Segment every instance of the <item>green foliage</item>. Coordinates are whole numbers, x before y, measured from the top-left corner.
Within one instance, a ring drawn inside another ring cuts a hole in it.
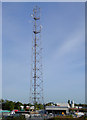
[[[80,104],[82,103],[78,104],[75,103],[75,106],[78,106],[87,107],[87,104]]]
[[[51,106],[52,103],[50,102],[51,103],[47,103],[46,106]]]
[[[28,103],[30,104],[23,104],[24,108],[24,110],[29,111],[29,109],[26,109],[26,106],[32,106],[32,104]]]
[[[7,100],[3,102],[2,105],[2,109],[4,110],[8,110],[12,111],[13,110],[15,105],[14,102]]]
[[[20,106],[23,105],[22,103],[18,101],[19,102],[15,103],[15,105],[14,109],[16,109],[20,110]]]
[[[36,102],[35,106],[37,110],[42,109],[44,109],[44,105],[40,104],[37,104]]]
[[[43,109],[45,107],[41,104],[37,104],[36,108],[39,109]]]
[[[3,120],[27,120],[23,117],[25,116],[20,116],[18,117],[11,117],[3,118]]]
[[[0,102],[4,102],[4,100],[2,99],[0,99]]]
[[[2,109],[4,110],[8,110],[12,111],[14,109],[18,109],[19,110],[21,105],[24,105],[20,102],[15,102],[7,100],[6,100],[2,102]]]
[[[15,102],[7,100],[2,100],[2,109],[4,110],[8,110],[13,111],[11,110],[16,109],[20,110],[20,106],[23,105],[24,106],[24,110],[28,110],[26,108],[26,106],[32,106],[32,104],[28,103],[30,104],[22,104],[22,103],[18,101],[19,102]],[[37,110],[42,109],[44,109],[44,105],[40,104],[35,103],[37,104],[35,104]]]

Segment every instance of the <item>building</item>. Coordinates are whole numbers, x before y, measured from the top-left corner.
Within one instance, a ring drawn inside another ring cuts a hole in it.
[[[56,103],[57,106],[62,106],[70,108],[70,105],[67,103]]]
[[[65,114],[69,112],[69,107],[67,106],[46,106],[45,109],[48,114],[50,113],[57,114]]]

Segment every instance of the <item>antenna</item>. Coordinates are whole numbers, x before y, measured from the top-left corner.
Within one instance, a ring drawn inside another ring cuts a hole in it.
[[[42,54],[41,39],[41,29],[42,27],[40,23],[40,8],[36,6],[33,10],[33,16],[32,14],[33,22],[33,32],[32,47],[32,62],[31,66],[32,64],[31,71],[32,71],[31,73],[31,77],[30,86],[31,84],[30,89],[30,103],[33,103],[35,107],[36,110],[36,108],[35,104],[40,103],[38,104],[43,103],[43,81],[42,66]]]

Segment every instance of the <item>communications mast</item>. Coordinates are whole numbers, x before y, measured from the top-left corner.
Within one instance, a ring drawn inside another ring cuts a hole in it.
[[[31,83],[30,90],[30,102],[34,104],[35,105],[37,103],[43,103],[43,81],[42,66],[42,54],[41,39],[41,27],[42,29],[40,22],[40,8],[36,6],[33,10],[32,19],[33,17],[33,32],[32,47],[32,69],[31,67],[32,71],[31,80],[30,85]]]

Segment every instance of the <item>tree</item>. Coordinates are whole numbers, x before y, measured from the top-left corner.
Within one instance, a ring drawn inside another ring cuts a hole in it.
[[[2,105],[2,109],[4,110],[8,110],[12,111],[14,109],[14,105],[15,105],[13,101],[12,101],[7,100],[3,102]]]
[[[15,107],[13,108],[20,110],[20,106],[23,105],[22,103],[18,101],[19,102],[15,103]]]

